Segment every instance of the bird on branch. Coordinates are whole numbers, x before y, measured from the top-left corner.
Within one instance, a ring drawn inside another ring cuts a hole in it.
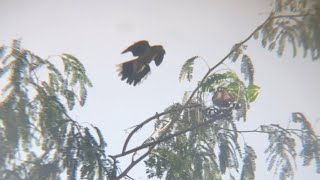
[[[130,46],[121,53],[125,53],[130,52],[135,56],[138,58],[116,65],[118,66],[119,76],[121,76],[121,80],[126,80],[127,83],[131,85],[131,84],[136,85],[141,82],[142,79],[147,77],[151,70],[149,64],[153,61],[155,61],[156,66],[159,66],[162,62],[164,57],[165,51],[161,45],[157,45],[151,46],[149,45],[148,41],[144,40],[137,42]]]
[[[212,96],[212,101],[214,106],[220,108],[232,108],[239,109],[240,107],[240,105],[237,101],[226,88],[218,87],[218,88],[214,93],[213,98]]]

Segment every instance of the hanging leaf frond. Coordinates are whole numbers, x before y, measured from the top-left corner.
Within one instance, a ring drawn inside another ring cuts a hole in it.
[[[0,179],[61,179],[62,172],[66,172],[69,179],[75,179],[80,176],[78,168],[85,169],[82,173],[86,178],[93,179],[102,179],[106,176],[105,169],[109,165],[105,165],[106,157],[104,149],[105,145],[101,133],[97,132],[100,144],[96,140],[91,134],[68,115],[70,109],[75,106],[75,100],[79,97],[80,104],[83,105],[87,95],[87,87],[92,85],[86,74],[83,66],[78,59],[73,56],[65,54],[58,57],[63,57],[69,65],[66,73],[61,73],[60,67],[56,66],[47,59],[45,60],[34,54],[28,50],[22,49],[20,40],[13,40],[11,47],[3,46],[0,49],[0,75],[1,81],[7,83],[0,83],[1,96],[0,103],[0,142],[1,146],[0,161]],[[8,172],[12,172],[15,171],[14,177]],[[73,89],[80,89],[78,92]],[[19,161],[15,161],[18,157]]]
[[[311,161],[315,159],[316,169],[317,173],[320,173],[320,141],[317,137],[311,125],[311,124],[302,113],[295,112],[297,113],[292,113],[292,121],[296,123],[300,123],[301,124],[301,128],[303,131],[302,135],[300,139],[302,144],[302,149],[300,153],[300,155],[303,159],[303,165],[306,166],[310,165]]]
[[[195,56],[191,58],[186,61],[183,65],[179,75],[179,81],[181,82],[185,79],[186,79],[190,82],[192,80],[193,66],[194,62],[198,57],[199,56]]]
[[[241,73],[243,73],[245,81],[246,80],[248,80],[249,85],[253,84],[254,82],[254,68],[251,60],[249,56],[245,55],[243,55],[241,63]]]
[[[232,51],[233,50],[235,51],[228,57],[230,58],[232,62],[236,62],[236,61],[238,58],[243,52],[242,48],[238,45],[240,44],[236,44],[232,47]]]
[[[245,154],[243,160],[243,165],[241,173],[241,180],[254,180],[255,178],[256,165],[255,160],[257,157],[255,152],[253,148],[250,146],[246,144],[245,145],[244,150],[245,148]]]
[[[262,126],[262,131],[268,132],[272,133],[268,133],[270,145],[268,147],[265,151],[265,153],[268,154],[267,162],[269,163],[268,168],[269,171],[274,168],[275,174],[279,174],[279,178],[284,180],[288,178],[292,179],[294,175],[295,159],[297,154],[295,149],[296,143],[295,145],[295,140],[288,132],[282,131],[284,129],[279,126],[271,125],[267,126]]]
[[[276,6],[275,10],[268,21],[258,33],[262,35],[261,42],[263,47],[267,47],[271,51],[277,49],[278,56],[283,56],[286,46],[291,45],[292,47],[292,54],[294,58],[298,53],[300,49],[304,58],[309,54],[312,60],[316,60],[320,58],[320,41],[319,43],[320,35],[320,21],[318,12],[319,2],[315,1],[308,1],[304,0],[300,1],[277,0],[275,4]],[[284,14],[288,14],[288,11],[290,15],[282,15]]]

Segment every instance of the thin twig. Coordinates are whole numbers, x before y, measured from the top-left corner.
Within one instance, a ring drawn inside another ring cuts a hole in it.
[[[155,113],[157,114],[147,119],[138,125],[131,131],[126,140],[124,144],[122,152],[125,152],[128,144],[132,136],[141,128],[146,124],[153,120],[158,118],[164,115],[168,114],[172,112],[179,111],[189,108],[197,107],[200,105],[188,105],[190,106],[185,105],[184,106],[168,110],[160,113]]]
[[[141,156],[136,160],[131,162],[129,166],[118,176],[117,175],[116,180],[118,180],[124,177],[133,167],[147,156],[149,155],[155,146],[156,145],[154,145],[150,147],[148,151]]]
[[[157,144],[168,140],[169,139],[170,139],[188,132],[200,127],[205,126],[211,123],[216,121],[218,119],[216,118],[212,118],[211,120],[201,123],[193,125],[190,127],[183,130],[179,131],[175,133],[164,137],[149,143],[142,144],[142,145],[124,152],[121,152],[123,153],[117,155],[111,156],[109,157],[116,158],[122,157],[124,156],[135,152],[142,149],[152,146],[157,145]]]

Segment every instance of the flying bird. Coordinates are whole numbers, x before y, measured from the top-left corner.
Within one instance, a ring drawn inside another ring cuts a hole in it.
[[[153,61],[155,62],[156,66],[159,66],[162,62],[164,57],[165,51],[161,45],[157,45],[151,46],[149,45],[148,41],[144,40],[137,42],[130,46],[121,53],[125,53],[130,52],[137,58],[117,65],[118,66],[119,76],[121,76],[121,80],[126,80],[127,83],[131,85],[131,84],[136,85],[141,82],[143,78],[147,77],[151,70],[149,64]]]

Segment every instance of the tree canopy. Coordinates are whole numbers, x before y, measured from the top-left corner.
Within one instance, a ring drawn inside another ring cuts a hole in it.
[[[68,179],[108,179],[112,180],[124,178],[131,179],[129,172],[137,164],[144,160],[148,177],[153,178],[203,180],[220,179],[224,178],[249,180],[255,179],[257,153],[254,146],[241,139],[242,133],[257,133],[268,137],[268,144],[265,152],[269,171],[273,171],[280,179],[294,179],[295,167],[315,165],[315,171],[320,175],[320,138],[309,121],[302,112],[292,112],[290,126],[277,124],[262,124],[255,130],[238,130],[238,123],[251,123],[247,118],[247,113],[259,94],[260,86],[255,83],[255,74],[254,61],[246,51],[250,47],[246,44],[251,38],[261,42],[261,46],[282,58],[285,51],[292,53],[293,57],[300,56],[313,61],[320,60],[320,2],[313,0],[276,0],[273,9],[268,18],[250,34],[232,47],[228,54],[208,70],[192,92],[186,91],[183,99],[166,108],[163,112],[157,113],[133,127],[124,143],[122,151],[117,154],[109,154],[106,150],[107,144],[99,128],[93,125],[84,126],[68,116],[76,105],[84,106],[87,98],[87,92],[92,84],[82,63],[73,55],[66,53],[60,55],[43,58],[26,49],[22,48],[20,40],[14,40],[11,45],[0,46],[0,80],[1,84],[0,109],[0,179],[60,179],[64,177]],[[187,60],[182,67],[179,76],[179,81],[193,81],[194,64],[203,59],[198,55]],[[139,146],[129,149],[128,145],[145,125],[154,122],[154,133]],[[234,63],[238,65],[240,74],[230,69],[219,69],[223,63]],[[119,167],[120,159],[131,156],[131,161],[127,167]],[[298,164],[298,159],[302,159],[302,164]]]

